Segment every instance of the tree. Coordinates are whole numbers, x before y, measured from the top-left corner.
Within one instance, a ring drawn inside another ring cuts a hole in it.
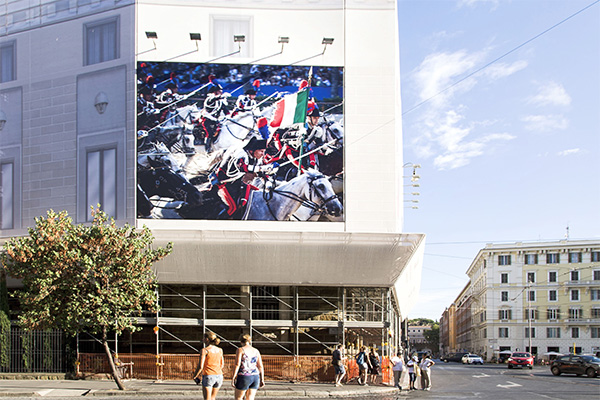
[[[151,268],[153,263],[167,256],[173,250],[170,242],[166,248],[150,248],[153,238],[148,228],[137,230],[129,225],[118,227],[113,220],[98,208],[92,210],[93,222],[88,225],[74,225],[66,211],[58,213],[50,210],[45,218],[41,217],[35,219],[36,225],[28,230],[29,236],[13,238],[6,243],[0,258],[10,276],[21,279],[25,288],[17,294],[23,312],[19,316],[19,322],[25,329],[60,329],[71,336],[84,331],[100,335],[112,374],[119,389],[125,390],[116,369],[107,340],[107,332],[112,331],[121,333],[125,330],[134,331],[140,329],[134,325],[132,318],[144,310],[157,311],[156,277]]]
[[[437,352],[439,349],[439,324],[438,322],[434,322],[431,326],[431,330],[425,330],[424,333],[424,337],[427,341],[433,351]]]

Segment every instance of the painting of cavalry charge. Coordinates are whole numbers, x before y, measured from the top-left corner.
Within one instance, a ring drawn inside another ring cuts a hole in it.
[[[168,219],[313,221],[344,221],[343,196],[344,165],[343,68],[338,67],[138,62],[137,68],[137,218]]]

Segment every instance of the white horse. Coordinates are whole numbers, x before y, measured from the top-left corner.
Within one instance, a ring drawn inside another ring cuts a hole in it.
[[[343,213],[339,215],[332,215],[326,212],[326,210],[318,209],[303,204],[291,215],[290,220],[297,221],[318,221],[323,216],[328,220],[334,222],[344,222],[344,217]],[[334,176],[328,178],[336,195],[338,195],[338,198],[342,198],[344,189],[343,176]]]
[[[247,143],[252,137],[263,138],[259,132],[257,122],[259,118],[264,117],[270,121],[275,110],[275,104],[262,109],[254,108],[252,110],[241,112],[232,117],[226,117],[221,124],[221,128],[218,136],[212,147],[213,151],[222,149],[226,149],[234,145],[242,145]]]
[[[325,210],[329,215],[338,216],[342,214],[343,208],[334,191],[327,177],[314,170],[308,170],[307,172],[273,189],[253,191],[243,219],[248,220],[289,220],[291,215],[303,204],[316,210]]]

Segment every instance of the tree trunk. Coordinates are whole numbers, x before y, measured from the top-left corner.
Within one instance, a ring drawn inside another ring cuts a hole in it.
[[[121,390],[125,390],[125,388],[117,372],[116,368],[106,337],[106,332],[104,331],[102,342],[108,359],[112,375],[120,391]]]

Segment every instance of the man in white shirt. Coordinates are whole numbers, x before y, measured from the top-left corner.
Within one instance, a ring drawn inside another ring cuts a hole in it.
[[[390,359],[391,362],[393,366],[392,369],[394,377],[394,386],[401,390],[402,390],[401,383],[401,377],[404,367],[404,363],[402,359],[402,352],[397,352],[397,354]]]

